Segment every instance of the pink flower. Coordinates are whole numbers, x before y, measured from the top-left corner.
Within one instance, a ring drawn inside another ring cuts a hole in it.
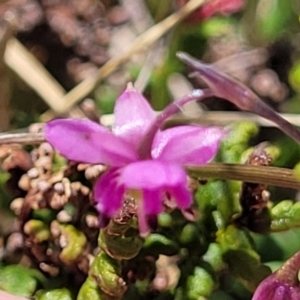
[[[256,290],[253,296],[252,300],[285,300],[287,299],[292,300],[296,300],[300,299],[300,284],[298,278],[298,274],[300,266],[300,251],[299,251],[283,264],[276,272],[272,274],[262,281]]]
[[[223,129],[216,127],[183,126],[169,129],[163,131],[159,130],[164,121],[172,114],[178,110],[184,103],[211,95],[210,90],[198,91],[172,104],[157,116],[143,96],[129,85],[123,94],[118,98],[114,109],[115,121],[111,131],[101,125],[85,119],[63,119],[53,120],[45,125],[45,137],[62,155],[71,160],[94,164],[105,164],[110,167],[107,171],[96,183],[94,189],[94,196],[97,203],[96,207],[102,216],[108,218],[115,216],[121,206],[125,193],[133,195],[138,204],[137,212],[141,234],[146,235],[148,230],[147,218],[160,213],[163,208],[163,201],[166,195],[170,195],[181,209],[187,209],[192,204],[192,197],[187,187],[187,177],[182,165],[189,164],[203,165],[211,161],[217,152],[219,143],[226,133]]]
[[[213,16],[217,14],[225,15],[229,15],[237,12],[243,9],[244,5],[244,0],[211,0],[209,1],[208,1],[188,17],[187,20],[192,23],[195,23],[200,22]],[[189,0],[177,0],[176,2],[177,6],[181,7],[186,4]]]

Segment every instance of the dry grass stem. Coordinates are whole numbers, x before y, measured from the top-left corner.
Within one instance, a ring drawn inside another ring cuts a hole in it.
[[[295,177],[292,169],[273,167],[266,166],[262,166],[231,164],[216,163],[213,163],[202,166],[190,166],[186,168],[190,176],[203,179],[207,179],[211,178],[229,180],[237,180],[246,182],[257,183],[262,183],[269,185],[300,190],[300,182]]]
[[[43,133],[39,132],[37,133],[6,133],[0,134],[0,145],[7,144],[22,144],[26,145],[39,144],[46,141]]]
[[[205,0],[191,0],[182,8],[159,23],[153,26],[133,41],[120,55],[116,56],[111,59],[99,69],[96,76],[92,78],[87,78],[65,95],[63,99],[63,106],[55,111],[62,113],[67,111],[74,105],[88,95],[96,86],[98,82],[105,78],[117,69],[121,65],[129,59],[133,54],[150,46],[159,39],[181,21],[205,2]]]
[[[259,183],[263,182],[268,185],[283,187],[300,190],[300,182],[295,177],[292,169],[274,167],[264,166],[259,166],[232,164],[212,163],[202,166],[188,166],[187,170],[190,175],[194,177],[198,177],[202,179],[217,178],[215,179],[237,180],[246,182]],[[9,133],[0,135],[0,145],[16,143],[23,144],[38,144],[44,142],[45,140],[43,133]]]
[[[7,72],[7,68],[4,61],[4,55],[8,39],[12,36],[12,25],[7,22],[2,22],[0,26],[0,89],[1,93],[0,110],[0,131],[4,131],[9,128],[10,120],[10,109],[9,104],[11,96],[11,90],[9,77]]]
[[[51,75],[37,59],[17,40],[17,39],[13,38],[8,41],[4,57],[6,64],[29,86],[48,104],[51,109],[57,113],[63,111],[64,105],[63,98],[66,92],[63,88]]]
[[[206,111],[202,112],[199,108],[197,117],[188,117],[185,115],[177,115],[169,119],[166,123],[166,127],[179,126],[177,125],[188,124],[206,125],[213,126],[223,126],[235,122],[248,121],[253,122],[263,127],[279,127],[272,122],[267,120],[264,118],[251,113],[242,112],[236,111],[237,112],[219,111]],[[300,127],[300,120],[298,114],[280,114],[281,116],[292,124]],[[114,121],[114,114],[107,114],[102,116],[101,117],[101,124],[108,127],[112,125]]]

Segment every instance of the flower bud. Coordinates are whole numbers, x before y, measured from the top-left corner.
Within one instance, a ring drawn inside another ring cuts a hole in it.
[[[299,251],[281,266],[281,268],[261,282],[256,290],[252,300],[285,300],[283,299],[295,300],[300,299],[300,286],[298,278],[298,274],[300,266],[300,251]]]

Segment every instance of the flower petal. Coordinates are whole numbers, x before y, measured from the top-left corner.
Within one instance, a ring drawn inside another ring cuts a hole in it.
[[[46,140],[50,142],[62,155],[71,160],[88,163],[101,163],[116,166],[120,166],[137,159],[137,157],[131,146],[125,141],[115,136],[106,128],[92,121],[84,119],[57,119],[47,123],[45,127],[45,134]]]
[[[124,168],[120,176],[120,182],[128,189],[132,189],[143,190],[144,197],[144,206],[145,214],[150,215],[161,212],[162,208],[163,194],[168,191],[175,199],[180,208],[187,208],[192,202],[192,197],[187,188],[187,177],[185,172],[181,167],[176,164],[157,161],[139,161],[141,162],[136,162],[129,165]]]
[[[160,189],[152,190],[145,189],[143,190],[144,210],[147,215],[156,215],[162,212],[162,202],[161,200],[163,196],[162,192]]]
[[[125,190],[124,186],[118,184],[119,180],[119,168],[113,168],[108,170],[105,174],[104,173],[96,183],[94,187],[94,197],[97,203],[96,207],[99,212],[107,216],[112,217],[115,215],[122,205],[122,201]]]
[[[222,138],[227,134],[226,130],[216,127],[179,126],[181,127],[171,128],[157,133],[152,146],[152,157],[163,161],[174,162],[181,164],[204,164],[213,159],[217,152],[219,144]]]
[[[137,146],[139,141],[145,133],[152,122],[155,118],[155,113],[145,98],[138,91],[134,89],[132,85],[128,85],[127,89],[123,92],[117,100],[115,106],[114,110],[115,118],[115,123],[112,129],[115,134],[121,137],[133,145]]]
[[[192,195],[190,191],[185,186],[181,186],[177,185],[179,186],[174,186],[173,188],[168,190],[168,191],[172,197],[173,198],[174,198],[177,204],[177,206],[183,209],[189,208],[191,205],[193,200],[192,199]]]
[[[181,167],[176,164],[157,161],[146,160],[132,163],[126,166],[122,171],[120,176],[120,180],[126,187],[131,189],[142,190],[146,189],[151,190],[159,189],[163,187],[166,187],[178,185],[186,185],[187,181],[185,172]]]
[[[252,300],[283,300],[287,299],[294,300],[299,299],[300,295],[300,290],[298,286],[295,287],[283,282],[280,282],[280,280],[276,280],[276,278],[273,273],[272,275],[268,277],[260,283],[253,296]]]

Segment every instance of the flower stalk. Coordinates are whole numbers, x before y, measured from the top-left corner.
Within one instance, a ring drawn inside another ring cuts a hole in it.
[[[270,107],[266,104],[255,94],[247,87],[233,78],[219,71],[214,70],[212,66],[204,63],[183,52],[178,52],[177,57],[191,68],[196,71],[196,74],[200,76],[212,90],[215,96],[226,99],[234,104],[239,108],[246,111],[252,112],[277,124],[280,129],[300,144],[300,131],[290,123],[284,119]]]
[[[84,299],[87,300],[114,300],[121,299],[127,288],[126,282],[122,277],[122,262],[129,260],[138,255],[144,243],[144,239],[140,237],[136,222],[136,218],[134,216],[131,201],[127,201],[118,217],[111,220],[106,228],[100,230],[98,240],[98,245],[101,250],[95,257],[90,269],[89,274],[78,295],[78,300]]]

